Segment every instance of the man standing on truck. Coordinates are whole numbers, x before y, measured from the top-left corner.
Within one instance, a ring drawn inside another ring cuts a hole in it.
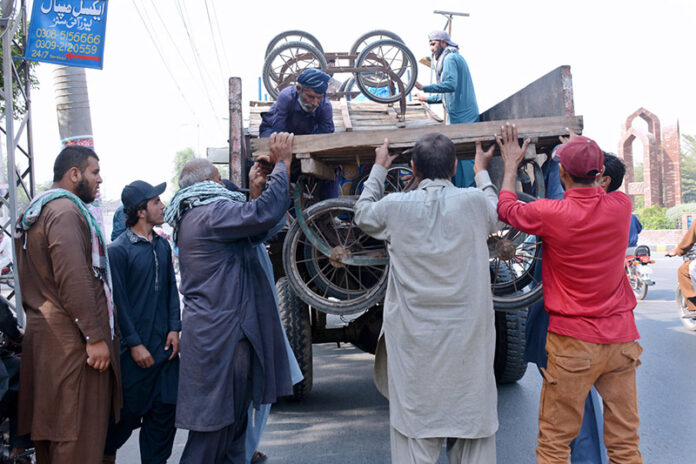
[[[81,146],[68,146],[61,151],[55,162],[52,188],[35,197],[21,216],[16,226],[15,248],[24,309],[27,320],[20,373],[19,400],[19,434],[30,433],[35,444],[38,463],[65,464],[102,462],[110,412],[118,421],[121,404],[121,393],[118,339],[115,329],[115,314],[112,296],[111,277],[105,238],[96,220],[87,207],[96,198],[101,181],[99,159],[93,150]]]
[[[184,166],[179,179],[179,189],[165,211],[165,219],[174,229],[173,237],[178,246],[183,300],[181,355],[176,422],[177,427],[190,430],[180,463],[185,464],[202,464],[222,462],[245,463],[245,435],[249,405],[272,404],[280,397],[292,394],[289,364],[278,312],[273,299],[272,289],[254,248],[253,238],[265,236],[282,218],[287,209],[289,182],[288,169],[292,159],[292,134],[282,133],[271,135],[269,161],[275,164],[266,188],[257,198],[247,201],[243,194],[229,191],[222,185],[219,172],[209,160],[193,159]],[[252,167],[252,174],[261,171]],[[250,185],[258,184],[252,177]]]
[[[593,384],[602,397],[604,405],[604,440],[612,463],[643,463],[639,448],[636,372],[642,347],[635,340],[639,337],[633,314],[637,302],[624,271],[624,259],[630,224],[631,200],[622,192],[605,193],[599,182],[604,170],[602,149],[590,138],[577,136],[558,148],[561,181],[565,189],[564,200],[541,199],[527,204],[518,201],[515,192],[517,169],[524,156],[529,140],[519,146],[517,128],[508,124],[502,128],[502,138],[497,138],[504,164],[504,176],[498,206],[499,218],[522,232],[541,236],[543,240],[543,288],[545,308],[549,315],[548,332],[546,344],[547,366],[541,369],[544,378],[540,403],[538,444],[536,452],[538,463],[568,463],[571,442],[580,432],[586,399]]]
[[[471,75],[466,60],[460,55],[458,45],[450,39],[449,33],[442,30],[437,30],[430,33],[428,37],[437,83],[424,86],[417,81],[415,85],[417,89],[435,95],[415,95],[417,100],[429,103],[442,103],[446,112],[448,124],[457,124],[479,122],[479,111]],[[459,162],[456,174],[453,181],[457,187],[471,187],[475,185],[472,159]]]
[[[124,206],[126,230],[108,247],[114,285],[114,299],[119,312],[118,324],[122,342],[121,353],[124,404],[119,423],[109,425],[104,462],[115,462],[116,451],[128,440],[134,429],[140,428],[140,454],[142,463],[164,464],[171,453],[176,430],[174,425],[179,367],[179,333],[181,326],[179,299],[169,243],[154,231],[154,227],[162,225],[164,205],[159,198],[166,188],[166,182],[154,186],[137,179],[123,189],[121,197]]]
[[[376,151],[375,163],[355,208],[355,223],[368,234],[386,242],[390,260],[389,280],[384,303],[383,325],[375,360],[375,380],[380,391],[389,398],[391,457],[394,463],[432,464],[438,460],[443,443],[446,439],[449,463],[496,463],[495,433],[498,427],[497,412],[497,394],[493,366],[495,343],[494,314],[490,286],[487,236],[496,230],[497,220],[496,208],[497,194],[486,170],[494,148],[484,152],[477,141],[475,164],[477,189],[457,189],[450,180],[457,168],[454,143],[442,134],[429,134],[419,140],[413,150],[412,166],[415,175],[423,179],[416,190],[405,193],[393,193],[383,198],[386,173],[395,157],[389,154],[387,140]]]
[[[331,103],[325,98],[331,76],[317,69],[307,69],[298,76],[297,85],[287,87],[280,92],[276,101],[268,112],[261,113],[262,120],[259,130],[259,137],[263,138],[268,137],[273,133],[289,132],[298,135],[333,133],[335,129],[333,119],[333,111]]]

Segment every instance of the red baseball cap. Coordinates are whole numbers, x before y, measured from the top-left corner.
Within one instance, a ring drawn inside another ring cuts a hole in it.
[[[570,174],[576,177],[585,178],[594,178],[601,175],[604,164],[604,156],[603,152],[596,142],[589,138],[581,136],[576,136],[568,142],[560,146],[557,150],[557,155],[563,168]]]

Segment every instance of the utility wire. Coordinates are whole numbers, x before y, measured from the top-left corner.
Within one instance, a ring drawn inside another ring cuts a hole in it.
[[[200,57],[194,42],[185,18],[183,10],[181,6],[180,0],[176,0],[177,8],[185,29],[193,53],[194,59],[200,75],[203,86],[203,88],[211,108],[215,108],[213,104],[211,96],[207,86],[205,76],[203,63],[200,61]],[[215,118],[219,126],[219,119]]]
[[[218,65],[223,84],[223,87],[226,81],[226,77],[230,77],[225,75],[220,57],[220,54],[218,49],[217,42],[215,35],[215,30],[214,30],[208,5],[208,0],[204,1],[208,21],[210,28],[211,37],[213,42],[214,48],[215,53]]]
[[[194,108],[192,104],[189,102],[181,88],[174,74],[170,68],[159,46],[146,22],[144,17],[139,8],[136,0],[131,0],[151,40],[161,59],[163,63],[179,92],[182,99],[189,108],[193,115],[194,119],[198,120],[198,117]]]
[[[215,4],[215,0],[211,0],[211,9],[213,13],[213,18],[215,18],[215,22],[217,27],[218,33],[219,38],[220,36],[220,42],[223,53],[222,53],[226,66],[227,75],[231,75],[231,67],[229,63],[228,56],[226,50],[225,42],[222,36],[220,25],[218,19],[218,15],[216,11]]]
[[[166,23],[163,19],[154,3],[154,0],[151,0],[152,9],[153,9],[166,33],[170,41],[171,41],[172,47],[177,53],[183,66],[185,67],[192,81],[196,81],[197,78],[191,68],[188,62],[181,52],[181,47],[179,47],[169,29]]]

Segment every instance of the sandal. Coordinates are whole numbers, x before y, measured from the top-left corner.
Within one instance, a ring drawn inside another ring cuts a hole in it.
[[[256,450],[252,456],[251,460],[250,461],[251,464],[258,464],[266,461],[267,457],[268,456],[264,453],[258,450]]]

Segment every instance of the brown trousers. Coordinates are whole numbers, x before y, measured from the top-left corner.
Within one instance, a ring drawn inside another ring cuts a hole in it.
[[[611,464],[642,464],[642,456],[639,450],[639,419],[637,401],[636,372],[642,347],[636,341],[616,344],[596,344],[549,332],[547,338],[548,367],[542,370],[544,378],[540,401],[538,445],[536,451],[538,463],[569,463],[570,444],[580,431],[586,398],[592,386],[596,388],[603,400],[604,410],[604,440]]]
[[[82,399],[79,406],[78,440],[64,442],[36,441],[35,445],[37,464],[102,464],[107,430],[112,403],[112,375],[100,375],[96,370],[88,367],[85,371],[86,378],[83,384],[84,391],[80,392]]]
[[[680,266],[678,270],[678,279],[679,285],[683,295],[686,299],[688,308],[691,310],[696,310],[696,305],[689,299],[696,297],[696,290],[695,292],[689,271],[689,267],[690,261],[686,261]]]

